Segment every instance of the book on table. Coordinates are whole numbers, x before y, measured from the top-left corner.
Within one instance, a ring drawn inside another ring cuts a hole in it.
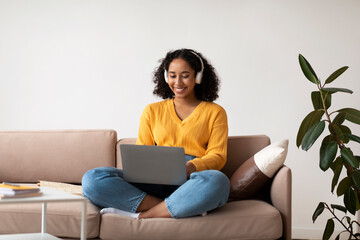
[[[46,181],[40,180],[37,185],[41,187],[49,187],[55,189],[72,194],[78,195],[82,196],[82,186],[80,185],[71,184],[59,182]]]
[[[0,199],[5,198],[13,198],[26,197],[37,196],[41,195],[40,188],[35,186],[35,187],[9,183],[4,183],[0,184]]]

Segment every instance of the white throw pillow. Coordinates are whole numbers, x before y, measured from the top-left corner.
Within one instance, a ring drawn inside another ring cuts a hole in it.
[[[288,150],[288,139],[285,139],[271,144],[255,154],[254,159],[255,163],[262,173],[264,173],[267,177],[272,178],[277,171],[283,164],[286,158],[286,157]]]

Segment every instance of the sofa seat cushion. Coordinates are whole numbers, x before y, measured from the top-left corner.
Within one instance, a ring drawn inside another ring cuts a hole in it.
[[[0,234],[30,233],[41,232],[41,219],[42,205],[39,203],[28,203],[24,204],[0,204]],[[51,234],[59,237],[80,238],[82,203],[76,202],[67,202],[63,203],[47,203],[47,232]],[[100,220],[99,208],[89,202],[88,201],[86,214],[87,222],[87,238],[93,238],[98,237]]]
[[[273,206],[266,202],[258,200],[244,200],[242,201],[229,202],[221,208],[208,213],[205,217],[195,217],[183,219],[168,219],[164,218],[150,219],[142,219],[138,220],[114,214],[105,214],[101,216],[100,238],[106,240],[138,240],[142,239],[151,240],[171,239],[192,240],[208,240],[229,239],[227,240],[238,239],[256,240],[265,239],[277,239],[281,237],[283,232],[281,215]]]

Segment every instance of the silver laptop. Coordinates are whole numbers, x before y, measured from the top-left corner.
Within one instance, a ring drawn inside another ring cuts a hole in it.
[[[187,180],[185,163],[186,164],[184,149],[185,148],[177,147],[151,146],[145,145],[121,144],[120,147],[122,163],[123,167],[124,179],[129,182],[174,185],[181,185]]]

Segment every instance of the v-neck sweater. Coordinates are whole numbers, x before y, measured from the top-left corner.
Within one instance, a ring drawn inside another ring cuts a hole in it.
[[[190,161],[195,165],[197,171],[212,169],[220,170],[225,165],[227,154],[227,149],[228,127],[226,111],[218,104],[211,102],[202,101],[193,111],[189,116],[182,120],[177,115],[174,104],[173,99],[170,99],[147,105],[141,115],[137,143],[143,145],[153,145],[179,147],[183,147],[186,154],[196,156],[196,158]]]

